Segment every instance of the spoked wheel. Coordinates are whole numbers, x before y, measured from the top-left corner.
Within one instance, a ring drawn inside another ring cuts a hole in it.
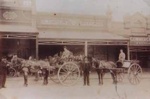
[[[56,83],[60,83],[60,82],[57,75],[58,73],[58,68],[54,68],[53,70],[50,70],[50,76],[49,76],[52,81]]]
[[[131,65],[128,70],[128,78],[130,82],[130,83],[135,85],[140,83],[142,76],[142,69],[140,65],[135,63],[136,64],[131,64]]]
[[[9,71],[8,76],[13,77],[15,76],[16,72],[17,71],[13,68],[9,68],[8,71],[8,73]]]
[[[66,86],[70,86],[76,84],[80,76],[80,72],[79,67],[74,63],[72,62],[68,62],[64,64],[59,68],[58,73],[58,78],[60,82],[60,83]]]

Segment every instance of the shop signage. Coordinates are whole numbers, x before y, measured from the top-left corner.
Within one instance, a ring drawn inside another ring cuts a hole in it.
[[[22,7],[31,8],[32,6],[32,0],[0,0],[0,4],[1,2],[2,6],[11,7]]]
[[[11,13],[11,11],[7,11],[3,13],[3,17],[7,20],[12,20],[17,18],[17,14],[16,13],[12,11]]]
[[[42,22],[39,22],[43,25],[67,25],[71,26],[69,25],[74,26],[88,26],[99,27],[103,27],[106,25],[104,24],[108,24],[104,21],[100,21],[98,22],[94,21],[90,21],[86,20],[87,21],[78,20],[64,19],[66,20],[59,18],[55,19],[57,18],[52,18],[50,19],[43,19],[39,20]]]
[[[150,37],[148,36],[144,37],[130,37],[130,45],[134,45],[145,46],[149,46],[150,44]]]

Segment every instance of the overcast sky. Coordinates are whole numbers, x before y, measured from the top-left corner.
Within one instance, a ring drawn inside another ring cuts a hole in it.
[[[122,21],[124,15],[128,15],[127,14],[131,15],[135,12],[140,12],[144,14],[145,15],[150,15],[150,4],[146,3],[150,1],[150,0],[36,0],[36,3],[37,11],[40,11],[54,13],[69,13],[78,14],[83,15],[81,14],[92,15],[104,15],[106,12],[108,8],[108,6],[110,7],[113,13],[113,19],[117,21]]]

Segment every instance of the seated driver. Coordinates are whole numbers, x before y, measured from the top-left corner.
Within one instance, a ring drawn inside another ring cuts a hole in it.
[[[119,57],[119,59],[117,63],[117,67],[122,67],[125,60],[125,56],[126,58],[125,54],[122,49],[120,49],[120,53],[118,59]]]
[[[61,58],[65,59],[68,58],[72,55],[72,51],[71,53],[66,47],[65,45],[64,50],[62,54]]]
[[[125,54],[122,49],[120,49],[119,60],[120,61],[123,63],[125,60]]]

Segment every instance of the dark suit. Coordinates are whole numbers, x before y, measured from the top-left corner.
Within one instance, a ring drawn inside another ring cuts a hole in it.
[[[44,79],[43,84],[45,85],[49,84],[48,83],[49,71],[46,69],[44,69]]]
[[[1,62],[0,63],[0,73],[1,78],[0,81],[1,79],[0,84],[1,87],[5,87],[6,80],[7,72],[7,63]]]
[[[82,66],[83,75],[84,79],[84,85],[89,85],[90,84],[89,80],[89,76],[91,68],[91,64],[88,62],[85,63],[85,61]]]

